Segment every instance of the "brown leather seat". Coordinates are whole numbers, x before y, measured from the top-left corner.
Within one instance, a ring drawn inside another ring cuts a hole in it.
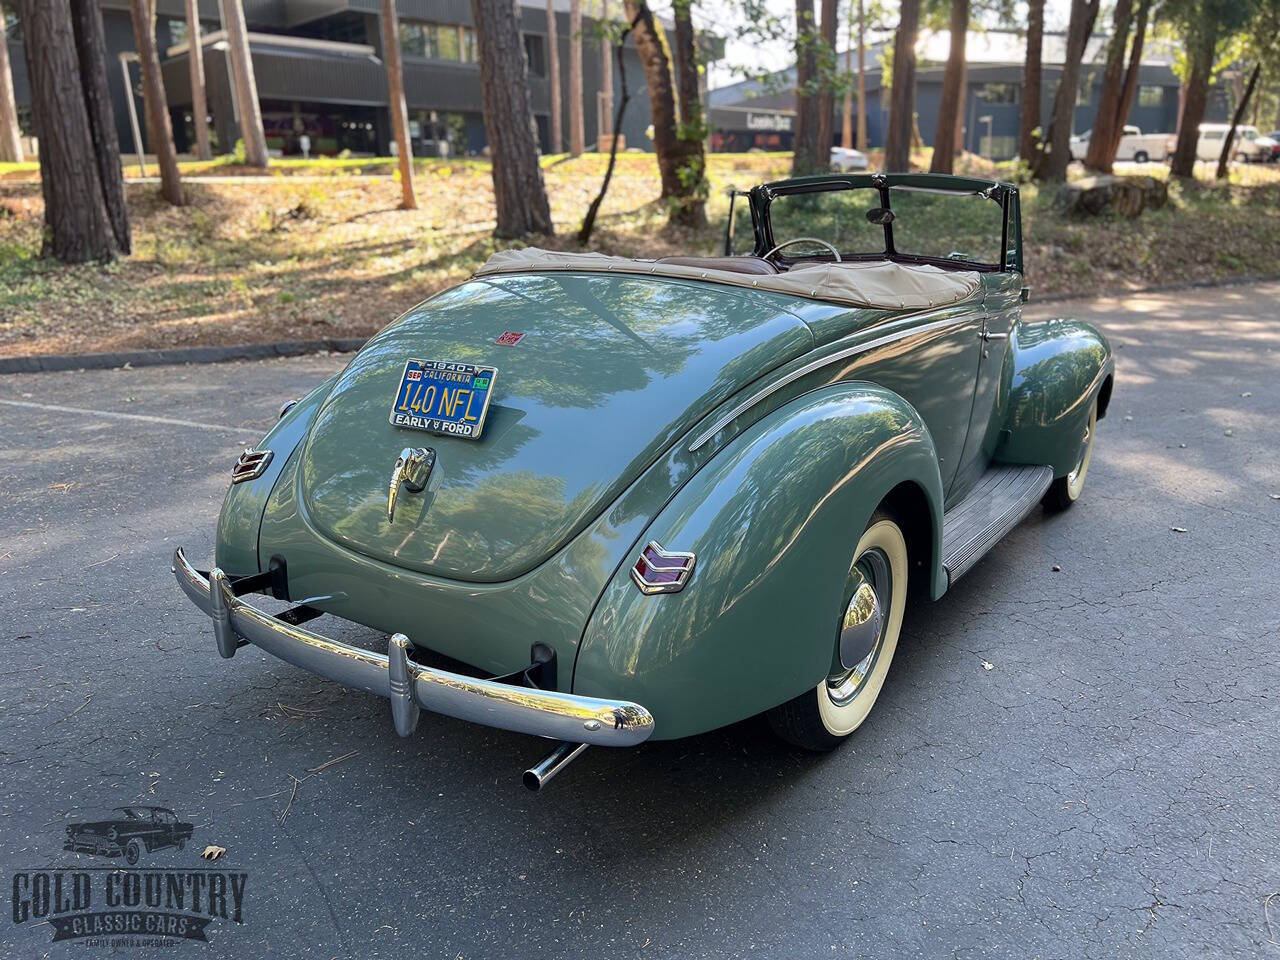
[[[724,256],[716,257],[671,256],[658,259],[656,262],[661,263],[755,275],[771,275],[779,272],[770,262],[756,256]]]

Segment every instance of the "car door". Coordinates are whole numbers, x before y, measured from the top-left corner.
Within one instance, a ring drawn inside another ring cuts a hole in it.
[[[871,354],[851,372],[850,379],[867,379],[900,394],[918,411],[929,429],[937,453],[944,497],[949,505],[953,498],[953,486],[963,461],[966,438],[969,428],[980,349],[983,315],[981,297],[945,310],[930,312],[920,318],[921,333],[888,345]],[[955,323],[942,324],[952,317]]]
[[[1022,278],[1020,273],[1000,273],[985,275],[983,309],[975,340],[979,344],[976,381],[963,451],[960,456],[960,468],[952,486],[952,499],[958,499],[973,486],[990,464],[1002,425],[996,417],[1000,390],[1004,380],[1004,367],[1009,351],[1011,333],[1021,314],[1021,296]]]

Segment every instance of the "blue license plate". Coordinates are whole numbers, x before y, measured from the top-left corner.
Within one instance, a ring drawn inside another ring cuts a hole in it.
[[[393,405],[389,421],[396,426],[466,439],[479,439],[483,428],[497,372],[496,368],[465,363],[409,359],[406,363]]]

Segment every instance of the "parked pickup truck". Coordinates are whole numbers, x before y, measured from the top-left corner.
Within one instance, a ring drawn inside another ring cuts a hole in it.
[[[1169,151],[1169,134],[1143,134],[1139,127],[1125,124],[1115,159],[1119,161],[1131,161],[1141,163],[1152,161],[1164,161]],[[1069,145],[1072,160],[1083,160],[1088,152],[1091,130],[1070,138]]]

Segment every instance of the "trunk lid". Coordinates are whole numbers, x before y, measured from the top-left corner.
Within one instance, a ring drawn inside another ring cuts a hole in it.
[[[705,412],[755,377],[811,348],[809,327],[784,309],[785,298],[701,283],[620,275],[522,274],[473,280],[418,306],[370,340],[339,378],[314,419],[299,462],[299,493],[309,521],[321,534],[359,553],[416,571],[464,581],[493,582],[515,578],[550,556],[592,519]],[[392,426],[389,417],[407,358],[465,362],[497,367],[488,415],[478,441]],[[388,482],[398,454],[403,447],[430,447],[437,455],[425,492],[399,491],[393,523],[387,520]],[[513,347],[495,343],[507,332],[524,334]]]

